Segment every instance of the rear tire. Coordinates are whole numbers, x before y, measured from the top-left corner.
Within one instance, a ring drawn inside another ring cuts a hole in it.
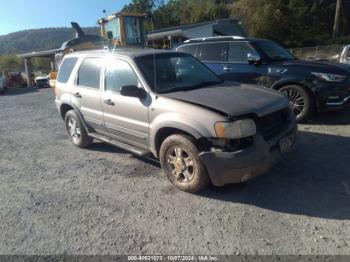
[[[302,122],[311,117],[314,112],[314,100],[312,96],[312,94],[303,87],[298,85],[290,85],[283,87],[279,90],[284,93],[288,96],[290,102],[290,106],[296,116],[296,118],[298,122]]]
[[[171,135],[164,140],[160,149],[160,160],[162,168],[171,183],[181,190],[192,193],[197,192],[205,188],[210,184],[210,180],[208,174],[204,165],[198,157],[199,151],[193,139],[187,136],[181,135]]]
[[[68,133],[71,138],[72,143],[76,146],[82,148],[84,148],[88,146],[93,142],[92,138],[88,136],[87,132],[84,127],[82,123],[74,110],[71,110],[66,113],[65,118],[65,122],[66,128]]]

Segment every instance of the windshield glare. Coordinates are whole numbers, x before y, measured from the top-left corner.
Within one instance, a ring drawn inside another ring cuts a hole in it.
[[[275,61],[291,60],[295,60],[296,58],[287,50],[281,46],[274,42],[270,41],[262,41],[258,42],[255,42],[256,47],[269,59]]]
[[[184,54],[169,53],[167,54],[162,54],[148,55],[136,58],[135,61],[152,89],[153,90],[158,93],[166,93],[178,91],[184,91],[196,88],[207,86],[221,82],[218,77],[199,61],[190,55]]]

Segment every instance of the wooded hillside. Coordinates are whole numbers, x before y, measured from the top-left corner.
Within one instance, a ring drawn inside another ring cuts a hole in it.
[[[13,33],[6,35],[0,36],[0,55],[5,54],[15,54],[43,50],[58,48],[62,45],[62,43],[73,38],[74,36],[74,31],[70,28],[46,28],[44,29],[37,29],[21,31]],[[98,34],[98,28],[84,28],[84,32],[91,34]]]

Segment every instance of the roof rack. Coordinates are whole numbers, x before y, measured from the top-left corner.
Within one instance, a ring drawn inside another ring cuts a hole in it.
[[[242,40],[246,39],[245,37],[241,36],[217,36],[213,37],[209,37],[199,38],[190,39],[183,42],[185,43],[189,43],[204,42],[217,41],[224,40],[222,41],[237,40]]]

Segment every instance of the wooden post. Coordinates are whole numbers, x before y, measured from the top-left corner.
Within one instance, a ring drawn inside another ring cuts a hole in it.
[[[333,34],[333,38],[332,36],[333,43],[335,43],[337,39],[339,31],[339,25],[341,10],[341,6],[342,2],[341,0],[337,0],[336,7],[335,19],[334,23]]]
[[[29,59],[25,58],[24,63],[25,67],[25,71],[27,78],[27,87],[30,87],[31,83],[30,85],[30,77],[29,73],[28,60]]]

